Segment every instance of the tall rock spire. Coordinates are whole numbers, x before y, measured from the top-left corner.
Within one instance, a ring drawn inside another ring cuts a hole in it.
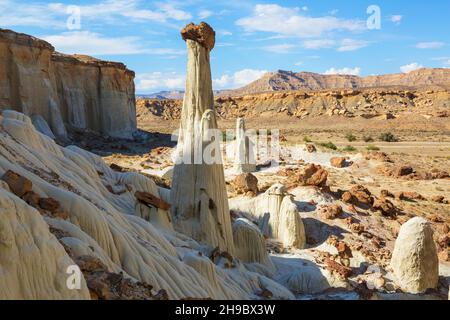
[[[233,254],[234,249],[230,215],[220,148],[220,136],[215,135],[217,131],[217,123],[214,108],[210,63],[210,52],[213,48],[215,43],[215,31],[207,24],[203,22],[197,26],[193,24],[187,25],[180,33],[186,42],[188,51],[188,58],[186,87],[182,111],[176,158],[176,164],[174,169],[171,194],[172,212],[175,228],[199,241]],[[208,155],[213,158],[213,163],[202,155]]]

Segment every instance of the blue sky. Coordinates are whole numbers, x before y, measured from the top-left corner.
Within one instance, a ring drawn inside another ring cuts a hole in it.
[[[450,67],[450,25],[448,21],[450,1],[363,0],[259,1],[233,1],[227,0],[205,1],[195,0],[171,1],[122,0],[56,1],[0,0],[0,27],[30,34],[49,41],[61,52],[87,54],[103,59],[123,62],[137,74],[136,83],[138,93],[146,93],[183,88],[186,59],[185,45],[178,32],[187,22],[207,21],[217,31],[217,44],[212,53],[212,69],[215,89],[237,88],[260,77],[265,72],[278,70],[307,71],[332,74],[339,73],[366,75],[406,72],[422,67]],[[378,10],[368,12],[370,5],[376,5],[380,12],[380,20],[376,19]]]

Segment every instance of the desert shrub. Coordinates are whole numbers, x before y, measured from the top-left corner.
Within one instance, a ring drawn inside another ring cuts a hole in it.
[[[311,143],[312,141],[309,136],[304,136],[303,139],[304,142],[307,143]]]
[[[382,133],[379,138],[380,138],[381,141],[388,142],[396,142],[399,140],[390,132],[386,132],[388,133]]]
[[[348,152],[353,152],[358,150],[354,147],[350,145],[348,145],[342,149],[343,151]]]
[[[367,143],[369,142],[373,142],[375,140],[371,137],[373,136],[363,136],[363,141]]]
[[[374,145],[369,145],[366,147],[368,151],[379,151],[380,149],[380,148]]]
[[[333,143],[332,142],[328,142],[326,143],[319,143],[320,146],[325,148],[333,150],[337,150],[337,146]]]
[[[349,142],[353,142],[357,140],[357,137],[355,136],[351,133],[347,133],[345,137],[346,137],[346,138]]]

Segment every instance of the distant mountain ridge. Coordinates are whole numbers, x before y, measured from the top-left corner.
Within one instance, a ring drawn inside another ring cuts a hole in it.
[[[397,86],[418,88],[426,86],[439,86],[450,87],[450,69],[442,68],[430,69],[424,68],[407,73],[401,74],[392,74],[362,77],[353,75],[327,75],[309,72],[301,72],[297,73],[290,71],[279,70],[275,72],[267,73],[257,80],[241,88],[233,90],[222,91],[220,95],[232,96],[261,93],[264,92],[304,90],[310,91],[344,89],[350,89],[388,87]]]
[[[171,91],[162,91],[154,93],[148,94],[143,94],[137,95],[138,98],[147,99],[163,99],[178,100],[182,100],[184,97],[184,91],[182,90],[175,90]],[[220,95],[221,91],[214,91],[215,96],[216,95]]]

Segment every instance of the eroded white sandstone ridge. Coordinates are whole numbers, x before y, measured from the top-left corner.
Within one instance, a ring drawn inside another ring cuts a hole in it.
[[[0,177],[10,170],[30,181],[26,191],[31,187],[37,198],[51,198],[58,202],[64,215],[52,216],[33,207],[32,200],[21,193],[15,194],[3,180],[0,185],[0,299],[90,299],[89,291],[100,283],[91,283],[83,274],[81,291],[68,290],[66,285],[67,277],[67,267],[74,264],[83,257],[98,260],[107,270],[130,280],[144,282],[152,286],[154,295],[161,289],[165,289],[170,299],[179,299],[188,297],[222,299],[250,299],[264,287],[273,292],[273,298],[289,299],[294,297],[287,289],[261,274],[249,272],[239,260],[234,259],[231,268],[222,268],[224,258],[218,257],[214,263],[209,258],[210,251],[190,237],[173,231],[170,221],[166,219],[168,212],[161,209],[137,207],[136,192],[145,192],[167,201],[168,191],[156,186],[153,180],[137,173],[112,171],[100,157],[74,146],[61,147],[48,137],[35,129],[30,118],[20,113],[9,111],[0,115]],[[115,192],[116,187],[123,192]]]
[[[176,229],[192,237],[213,247],[233,253],[234,249],[227,195],[218,137],[213,141],[208,134],[210,129],[217,129],[216,114],[215,116],[210,65],[210,51],[214,47],[215,33],[210,26],[205,23],[196,26],[190,23],[181,33],[186,42],[188,51],[188,58],[186,88],[182,112],[177,152],[177,157],[173,175],[171,201],[173,218]],[[214,163],[208,164],[206,158],[202,155],[211,155]],[[216,151],[209,153],[207,149]]]
[[[395,244],[391,262],[392,267],[398,283],[405,291],[412,293],[421,293],[430,288],[436,288],[439,276],[439,263],[435,244],[433,240],[433,231],[429,222],[421,217],[412,218],[402,226]]]

